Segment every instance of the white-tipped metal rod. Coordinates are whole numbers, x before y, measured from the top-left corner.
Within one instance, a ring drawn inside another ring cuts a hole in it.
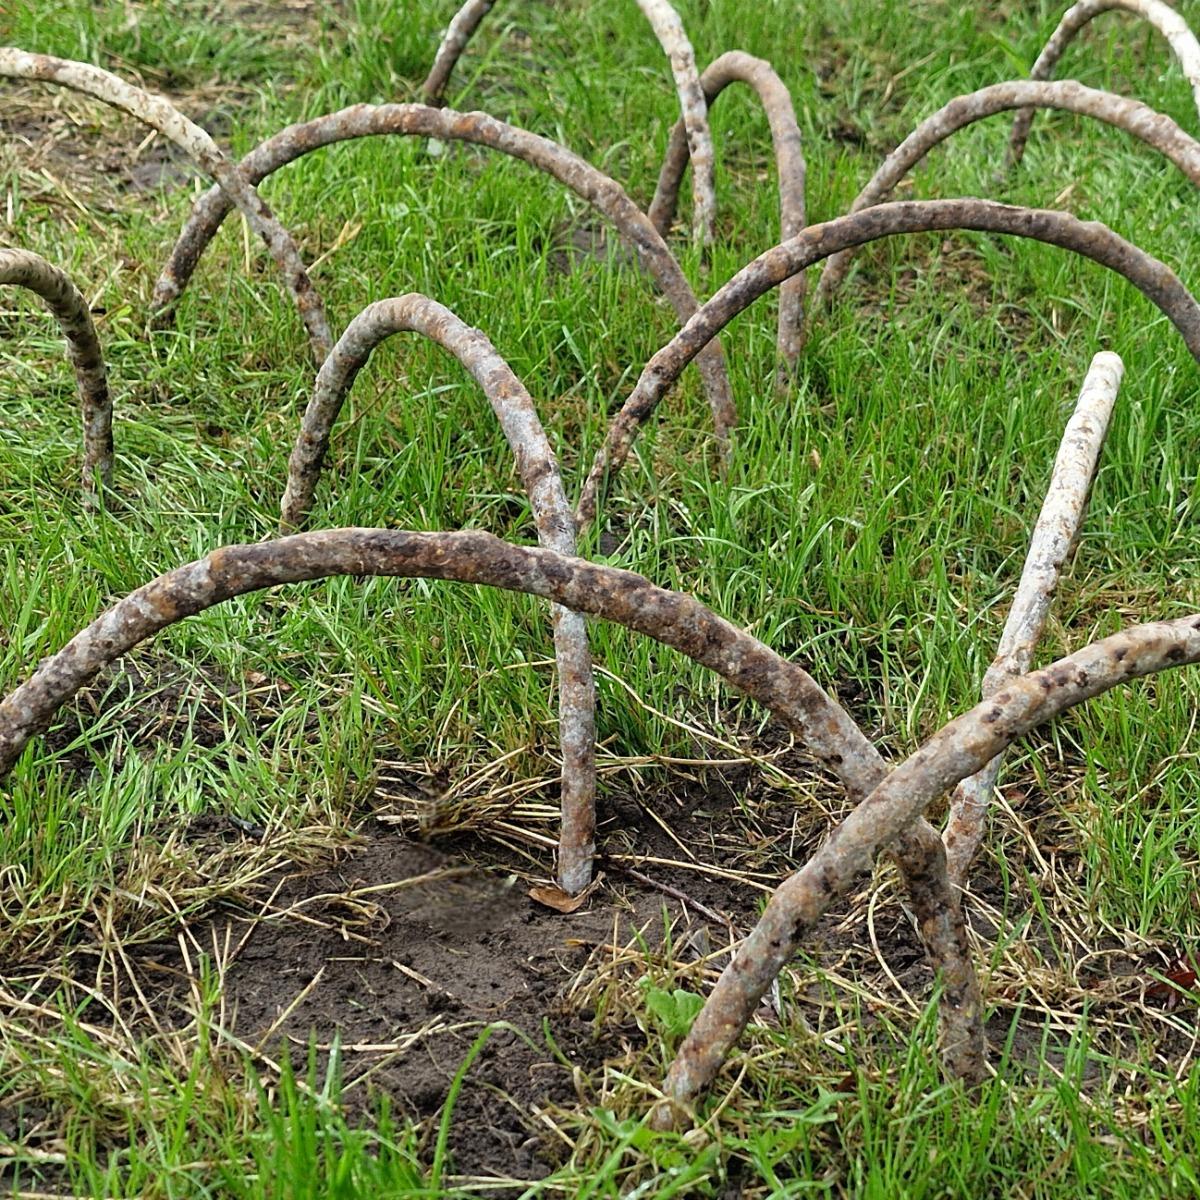
[[[134,86],[108,72],[92,65],[0,46],[0,76],[55,84],[92,97],[126,113],[156,130],[182,150],[206,174],[211,177],[245,217],[252,230],[262,238],[280,270],[304,322],[317,364],[325,360],[333,341],[321,300],[305,269],[293,239],[234,164],[220,150],[206,131],[187,118],[166,100]]]
[[[1019,584],[993,661],[985,675],[982,687],[983,700],[994,696],[1012,679],[1029,672],[1059,581],[1061,570],[1078,534],[1125,367],[1116,353],[1102,352],[1094,356],[1061,442],[1046,496],[1033,533]],[[978,772],[960,782],[953,795],[944,836],[950,880],[960,888],[965,885],[967,873],[983,837],[986,812],[995,790],[1003,756],[999,755]]]
[[[670,63],[686,131],[692,170],[693,198],[693,235],[698,245],[709,246],[714,238],[716,205],[714,179],[714,152],[707,116],[707,106],[693,50],[678,13],[667,0],[637,0],[638,6],[650,24]]]
[[[309,513],[334,423],[355,378],[379,343],[398,333],[411,332],[427,338],[453,355],[484,392],[509,444],[530,505],[541,544],[568,556],[576,554],[576,533],[572,510],[564,491],[559,465],[527,389],[482,331],[470,327],[448,308],[423,295],[415,293],[372,303],[352,320],[322,367],[290,459],[287,486],[282,503],[281,532],[297,530]],[[586,625],[583,616],[557,604],[552,607],[559,691],[560,742],[562,754],[559,883],[565,892],[576,894],[591,882],[595,847],[595,756],[594,687]]]
[[[439,108],[444,102],[444,94],[450,78],[461,56],[482,20],[494,6],[495,0],[467,0],[456,13],[448,26],[440,44],[432,67],[420,90],[425,103]]]
[[[1120,10],[1141,18],[1158,31],[1168,43],[1192,89],[1195,105],[1200,113],[1200,44],[1184,18],[1175,10],[1160,0],[1081,0],[1066,11],[1032,68],[1030,78],[1034,80],[1047,80],[1051,78],[1064,51],[1077,34],[1097,16],[1107,11]],[[1021,160],[1036,111],[1030,108],[1021,110],[1015,118],[1006,159],[1006,170],[1015,167]]]
[[[21,286],[36,293],[54,314],[67,340],[69,354],[75,372],[82,416],[84,452],[82,471],[83,498],[86,504],[95,503],[97,487],[111,488],[113,468],[112,404],[108,389],[105,363],[86,299],[68,276],[35,253],[16,249],[0,250],[0,283]]]

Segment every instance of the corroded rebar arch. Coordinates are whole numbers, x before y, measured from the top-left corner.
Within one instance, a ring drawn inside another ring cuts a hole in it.
[[[86,299],[67,275],[33,252],[15,249],[0,249],[0,283],[24,287],[38,295],[52,312],[67,340],[69,356],[74,369],[81,408],[83,432],[82,488],[85,502],[94,502],[98,484],[104,488],[111,488],[113,468],[112,403],[108,388],[105,364],[100,344]]]
[[[1200,114],[1200,44],[1182,15],[1160,0],[1080,0],[1065,12],[1054,32],[1039,55],[1030,73],[1031,80],[1048,80],[1053,76],[1059,60],[1073,38],[1096,17],[1107,11],[1120,10],[1142,18],[1159,32],[1167,41],[1192,89],[1195,104]],[[1014,121],[1006,158],[1006,169],[1016,166],[1022,158],[1036,110],[1028,107],[1020,111]]]
[[[1200,145],[1169,117],[1136,100],[1084,86],[1076,82],[1009,81],[956,97],[921,123],[891,152],[853,202],[850,213],[884,202],[900,182],[933,148],[966,126],[1000,112],[1031,106],[1067,111],[1099,120],[1134,136],[1169,159],[1195,186],[1200,187]],[[852,248],[833,254],[824,265],[812,307],[817,311],[844,279],[853,256]]]
[[[806,168],[801,137],[790,93],[769,62],[739,51],[730,51],[715,59],[700,76],[700,83],[709,108],[728,85],[740,82],[750,87],[760,100],[768,121],[776,162],[780,208],[780,241],[798,235],[805,227]],[[653,200],[647,216],[663,236],[667,234],[676,211],[680,185],[690,157],[686,127],[681,119],[672,129]],[[805,275],[798,274],[780,286],[777,344],[781,367],[785,374],[793,369],[803,346]]]
[[[377,135],[419,136],[462,141],[490,148],[525,162],[552,176],[596,209],[613,224],[671,304],[681,324],[697,311],[698,301],[673,254],[650,222],[617,182],[560,144],[479,112],[465,113],[418,104],[372,105],[362,104],[285,128],[247,154],[238,165],[243,176],[254,185],[303,154],[342,141]],[[155,285],[151,308],[160,315],[172,306],[187,285],[202,254],[232,206],[220,189],[212,188],[197,201]],[[716,341],[697,360],[719,438],[724,442],[737,420],[722,350]]]
[[[849,719],[804,671],[687,595],[658,587],[639,575],[541,549],[515,546],[482,532],[436,533],[365,529],[342,529],[302,534],[265,543],[228,546],[158,577],[114,605],[38,666],[33,675],[0,702],[0,779],[8,773],[31,738],[48,728],[55,712],[106,665],[169,625],[236,596],[269,587],[339,575],[437,578],[542,596],[565,607],[613,621],[679,650],[777,714],[805,741],[819,762],[836,772],[841,766]],[[874,788],[803,867],[777,890],[760,921],[736,954],[689,1033],[666,1081],[667,1096],[684,1105],[705,1087],[743,1030],[766,988],[818,917],[870,867],[876,855],[917,819],[929,801],[986,763],[1019,736],[1068,708],[1131,679],[1200,659],[1200,615],[1126,629],[1044,669],[1008,682],[1004,691],[951,722]]]
[[[481,531],[438,533],[352,528],[309,532],[264,542],[224,547],[199,560],[174,569],[136,590],[89,624],[56,653],[42,660],[31,677],[0,701],[0,780],[7,774],[30,739],[47,729],[55,711],[108,664],[165,627],[235,596],[263,588],[338,575],[424,577],[471,582],[536,595],[646,633],[723,675],[732,684],[761,702],[792,714],[789,720],[821,764],[836,771],[844,742],[824,726],[828,709],[837,707],[802,668],[789,662],[688,595],[660,588],[638,574],[539,548],[515,546]]]
[[[879,852],[936,798],[979,770],[1021,736],[1068,709],[1133,679],[1200,661],[1200,614],[1169,621],[1133,626],[1086,647],[1042,669],[1009,680],[1001,691],[947,724],[895,769],[833,832],[807,863],[776,890],[760,919],[721,976],[681,1046],[663,1088],[670,1101],[656,1113],[656,1124],[671,1125],[709,1083],[748,1023],[767,988],[823,913],[866,872]]]
[[[56,84],[87,95],[120,110],[155,129],[181,149],[195,165],[212,179],[267,245],[301,314],[317,363],[324,361],[333,340],[320,298],[305,269],[293,239],[233,163],[220,150],[209,135],[167,101],[134,86],[108,72],[92,65],[0,46],[0,76]]]
[[[412,331],[437,344],[454,356],[484,392],[508,441],[529,500],[541,544],[569,556],[577,553],[574,517],[562,483],[559,464],[527,389],[483,333],[465,324],[451,310],[423,295],[410,294],[374,303],[355,316],[321,368],[289,462],[287,485],[282,503],[281,531],[298,530],[308,515],[336,419],[354,381],[376,347],[393,334]],[[586,887],[592,876],[595,821],[594,688],[586,627],[582,616],[554,604],[552,611],[559,682],[560,743],[562,751],[559,880],[564,891],[574,894]]]
[[[1098,222],[1084,222],[1068,213],[1006,205],[974,198],[884,203],[807,228],[801,235],[762,254],[729,280],[676,335],[648,361],[629,397],[612,422],[584,485],[575,513],[580,529],[596,516],[600,486],[615,476],[625,461],[641,427],[699,348],[760,296],[798,272],[842,249],[902,233],[962,230],[1002,233],[1052,244],[1086,257],[1120,274],[1151,300],[1178,329],[1192,355],[1200,363],[1200,306],[1171,269]]]

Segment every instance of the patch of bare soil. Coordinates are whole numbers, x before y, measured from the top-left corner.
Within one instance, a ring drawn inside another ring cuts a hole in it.
[[[604,880],[581,910],[563,914],[534,901],[518,871],[526,862],[489,840],[462,834],[429,845],[369,818],[357,844],[311,872],[278,872],[237,910],[227,906],[188,931],[197,947],[236,947],[221,968],[228,1026],[237,1038],[273,1057],[289,1055],[301,1072],[315,1040],[322,1071],[335,1038],[341,1045],[345,1100],[351,1115],[370,1108],[377,1093],[387,1093],[395,1110],[417,1121],[440,1112],[452,1079],[482,1024],[503,1022],[472,1067],[455,1109],[450,1146],[456,1173],[537,1178],[561,1160],[565,1149],[538,1114],[547,1109],[595,1104],[595,1075],[605,1062],[628,1062],[646,1043],[636,1019],[596,1012],[595,992],[578,987],[590,964],[640,937],[652,957],[663,944],[664,919],[671,924],[676,956],[692,957],[729,945],[730,923],[742,934],[756,918],[763,891],[721,876],[720,858],[706,852],[740,824],[730,791],[720,783],[724,811],[714,813],[714,794],[702,791],[671,815],[671,832],[698,850],[695,864],[641,805],[608,807]],[[175,941],[130,949],[144,984],[183,1016],[192,985]],[[203,819],[194,826],[195,837],[239,836],[223,821]],[[629,842],[639,843],[638,866],[618,861]]]
[[[606,1064],[653,1083],[662,1067],[647,1056],[638,975],[654,963],[725,965],[724,948],[750,928],[769,889],[806,856],[827,825],[819,807],[791,800],[750,764],[692,771],[686,788],[610,789],[601,811],[602,881],[582,909],[562,914],[530,898],[529,855],[490,831],[460,832],[425,842],[399,830],[394,804],[365,818],[357,842],[309,869],[283,868],[185,922],[177,936],[125,947],[130,966],[159,1021],[183,1029],[194,1020],[199,954],[211,955],[222,983],[218,1020],[236,1044],[253,1050],[268,1076],[288,1057],[302,1078],[314,1043],[321,1073],[337,1044],[349,1118],[368,1115],[380,1093],[431,1134],[456,1071],[483,1024],[500,1024],[468,1073],[450,1127],[451,1168],[460,1175],[535,1178],[548,1174],[570,1151],[551,1128],[556,1112],[598,1107]],[[848,1011],[830,992],[851,988],[867,1039],[896,1037],[926,1002],[932,977],[890,871],[828,915],[803,950],[813,968],[797,965],[787,1019],[812,1045],[797,1045],[798,1062],[830,1060],[820,1036],[845,1026]],[[1089,972],[1050,970],[1050,956],[1070,949],[1071,929],[1057,946],[1032,928],[993,971],[988,994],[996,1010],[989,1032],[994,1048],[1006,1043],[1014,1015],[1022,1018],[1011,1046],[1013,1078],[1057,1054],[1045,1041],[1045,1015],[1052,1008],[1058,1020],[1086,999],[1102,1043],[1116,1049],[1132,1027],[1157,1034],[1157,1051],[1171,1058],[1187,1039],[1146,1015],[1146,1000],[1160,1010],[1178,1000],[1127,977],[1145,967],[1117,944],[1092,953]],[[1016,802],[1017,816],[1059,868],[1070,869],[1061,823],[1051,819],[1050,803],[1032,795]],[[198,851],[271,836],[214,814],[194,818],[186,835]],[[984,868],[972,911],[985,942],[1011,929],[1013,897],[987,886]],[[55,1123],[26,1103],[20,1129],[0,1113],[0,1134],[18,1142],[36,1122]],[[70,951],[79,979],[94,979],[98,949],[84,943]],[[84,1006],[84,1019],[104,1023],[104,1008]],[[774,765],[797,769],[801,760],[778,755]],[[892,1031],[876,1023],[876,1013],[891,1013]],[[758,1016],[771,1024],[778,1016],[768,1003]],[[1106,1012],[1115,1017],[1109,1034],[1099,1028]],[[687,985],[708,990],[697,970]]]
[[[200,174],[183,151],[133,119],[125,118],[95,101],[42,87],[0,82],[0,146],[4,147],[3,161],[22,172],[25,200],[43,199],[61,206],[71,218],[114,211],[123,194],[136,197],[177,189]],[[167,98],[219,140],[227,134],[231,123],[228,107],[244,97],[239,88],[215,86],[182,94],[167,94]]]

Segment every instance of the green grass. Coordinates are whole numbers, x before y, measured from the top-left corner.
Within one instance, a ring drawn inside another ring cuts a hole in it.
[[[594,533],[584,551],[695,595],[805,665],[898,755],[970,704],[991,656],[1066,416],[1094,351],[1119,350],[1128,369],[1083,533],[1044,642],[1047,659],[1130,622],[1200,607],[1200,420],[1195,365],[1169,323],[1134,289],[1101,268],[1042,245],[976,235],[929,235],[870,246],[833,311],[815,324],[797,384],[784,399],[772,394],[774,301],[760,300],[724,337],[743,422],[728,475],[718,476],[707,411],[694,376],[667,398],[606,506],[618,548],[601,556]],[[120,692],[27,751],[0,797],[1,956],[47,952],[99,911],[132,938],[174,921],[170,906],[123,901],[154,868],[127,851],[143,834],[203,809],[279,823],[281,853],[307,854],[313,829],[352,825],[380,757],[448,762],[462,772],[511,750],[516,774],[550,773],[555,739],[546,612],[532,599],[420,582],[339,580],[241,599],[168,630],[133,661],[185,679],[266,677],[289,686],[265,720],[248,716],[247,684],[215,703],[222,737],[201,739],[186,703],[169,742],[137,735],[137,701]],[[18,135],[0,147],[0,196],[12,198],[0,242],[34,249],[70,271],[96,306],[117,402],[118,506],[90,514],[77,499],[78,423],[58,336],[33,299],[6,292],[0,317],[0,681],[7,690],[116,596],[219,544],[271,535],[289,446],[313,376],[300,325],[264,254],[231,218],[197,274],[169,331],[142,333],[150,287],[188,207],[190,187],[132,196],[70,154],[111,137],[126,165],[143,132],[83,101],[23,87],[11,111],[69,137],[62,157],[32,160]],[[836,1048],[758,1027],[709,1103],[712,1113],[746,1062],[747,1079],[700,1135],[651,1135],[636,1087],[616,1083],[614,1113],[576,1112],[576,1156],[533,1195],[715,1195],[737,1182],[752,1196],[1194,1195],[1200,1073],[1129,1039],[1100,1038],[1080,1003],[1068,1028],[1045,1017],[1004,956],[1000,936],[991,963],[995,1012],[1026,1030],[974,1105],[936,1080],[928,1011],[881,1038],[844,1029]],[[528,385],[574,490],[638,369],[674,329],[671,312],[615,249],[564,274],[554,265],[573,225],[596,223],[577,199],[521,163],[454,145],[438,155],[422,139],[374,139],[311,154],[265,183],[263,193],[300,241],[338,330],[369,301],[417,289],[486,331]],[[446,1166],[420,1131],[388,1119],[350,1129],[336,1110],[337,1079],[258,1078],[236,1053],[197,1035],[185,1054],[105,1047],[68,1015],[42,1043],[0,1024],[0,1104],[39,1089],[62,1119],[66,1178],[81,1195],[388,1196],[431,1194]],[[981,875],[1014,943],[1029,933],[1031,980],[1074,981],[1082,945],[1188,948],[1198,936],[1197,676],[1181,672],[1105,696],[1014,751],[1008,778],[1031,806],[998,819]],[[5,42],[92,61],[170,91],[240,153],[284,124],[351,102],[414,98],[452,5],[360,0],[319,8],[299,27],[213,4],[18,2],[0,12]],[[792,91],[808,154],[810,220],[842,213],[888,149],[951,95],[1025,73],[1058,17],[1058,4],[680,2],[700,63],[735,46],[771,59]],[[346,406],[318,498],[318,522],[436,529],[472,526],[531,542],[533,526],[500,432],[476,388],[443,352],[407,337],[377,351]],[[612,173],[647,203],[676,103],[667,71],[631,0],[618,4],[499,5],[454,78],[448,98],[556,138]],[[1041,113],[1021,170],[998,193],[992,180],[1009,124],[993,118],[933,152],[904,196],[991,195],[1101,219],[1191,279],[1200,278],[1196,195],[1177,173],[1114,130]],[[673,244],[697,290],[710,290],[778,236],[766,123],[745,92],[732,90],[714,107],[720,228],[707,273],[680,231]],[[594,628],[595,657],[656,709],[752,742],[762,715],[682,657],[618,628]],[[1103,16],[1067,54],[1060,75],[1137,96],[1194,129],[1189,89],[1156,37],[1120,16]],[[692,753],[692,740],[602,679],[598,731],[619,754]],[[186,862],[173,878],[185,911],[201,908],[223,885]],[[1026,831],[1063,850],[1039,866],[1027,851]],[[29,1160],[12,1186],[34,1188],[43,1165]]]

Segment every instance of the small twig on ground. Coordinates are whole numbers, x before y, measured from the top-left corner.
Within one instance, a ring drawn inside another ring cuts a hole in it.
[[[44,301],[56,318],[67,340],[69,354],[75,373],[82,414],[84,452],[82,471],[82,485],[85,502],[94,504],[98,487],[108,489],[112,486],[113,464],[112,404],[108,389],[104,359],[86,299],[67,275],[36,254],[24,250],[4,249],[0,251],[0,283],[24,287],[34,292]]]
[[[734,928],[732,920],[726,915],[717,912],[698,901],[681,890],[647,875],[633,867],[617,860],[605,857],[604,864],[613,867],[643,885],[673,898],[709,920],[727,927],[733,934]]]
[[[1080,526],[1124,369],[1121,358],[1107,351],[1094,356],[1073,413],[1063,435],[1044,502],[1033,533],[1025,564],[994,660],[985,675],[981,692],[985,699],[998,693],[1010,679],[1025,674],[1030,668],[1057,587],[1060,571],[1075,541]],[[949,820],[943,835],[951,880],[959,889],[966,885],[967,871],[982,839],[986,810],[995,789],[1002,759],[999,755],[976,774],[960,781],[952,798]]]
[[[899,234],[966,229],[1025,237],[1064,248],[1108,267],[1130,281],[1174,323],[1195,359],[1200,363],[1200,306],[1170,268],[1096,221],[1085,222],[1065,212],[1006,205],[974,198],[884,203],[806,229],[802,234],[762,254],[731,278],[644,367],[635,387],[612,422],[583,487],[575,513],[581,529],[596,516],[601,485],[613,479],[626,460],[641,427],[699,349],[754,300],[798,272],[844,248]]]
[[[769,62],[740,51],[730,51],[711,62],[699,80],[708,106],[732,83],[741,82],[752,88],[762,103],[769,124],[776,161],[780,206],[780,241],[799,235],[806,225],[805,208],[806,169],[801,137],[790,93]],[[673,127],[648,216],[661,234],[666,235],[676,212],[679,188],[689,160],[689,143],[685,123],[681,120]],[[781,380],[789,376],[803,347],[805,276],[801,273],[784,282],[780,289],[777,342]]]
[[[207,133],[163,98],[151,94],[96,66],[2,46],[0,50],[0,77],[26,79],[56,84],[90,96],[128,114],[155,129],[181,149],[203,171],[215,181],[270,250],[299,309],[317,362],[323,361],[333,343],[321,300],[306,272],[293,239],[235,165],[226,158]]]
[[[1174,163],[1200,189],[1200,145],[1169,117],[1136,100],[1086,87],[1074,81],[1050,82],[1014,81],[997,84],[955,98],[925,120],[887,157],[850,206],[853,213],[886,201],[901,181],[932,149],[962,128],[995,114],[1028,105],[1071,112],[1107,123],[1138,138]],[[843,281],[854,255],[853,247],[832,255],[825,264],[814,296],[813,309],[819,310]]]
[[[371,304],[351,322],[321,369],[290,460],[287,486],[282,504],[281,528],[285,532],[298,528],[308,514],[335,421],[353,381],[379,343],[397,332],[417,332],[454,355],[483,390],[511,447],[542,544],[569,556],[577,553],[574,518],[562,484],[559,465],[527,390],[488,339],[445,307],[422,295],[411,294]],[[583,617],[557,605],[552,608],[559,681],[562,811],[559,853],[559,883],[571,895],[583,890],[591,880],[595,824],[595,700],[587,633]]]
[[[1107,11],[1120,10],[1142,18],[1157,30],[1167,41],[1192,89],[1196,110],[1200,113],[1200,45],[1184,18],[1162,0],[1078,0],[1064,15],[1035,62],[1030,74],[1032,80],[1048,80],[1053,76],[1059,60],[1073,38],[1097,16]],[[1006,158],[1006,170],[1015,167],[1021,160],[1035,114],[1035,108],[1021,109],[1015,118]]]
[[[706,247],[713,242],[716,211],[713,144],[707,118],[707,106],[693,50],[678,13],[667,0],[637,0],[638,6],[650,24],[670,63],[679,100],[691,160],[694,204],[693,237],[699,245]]]

